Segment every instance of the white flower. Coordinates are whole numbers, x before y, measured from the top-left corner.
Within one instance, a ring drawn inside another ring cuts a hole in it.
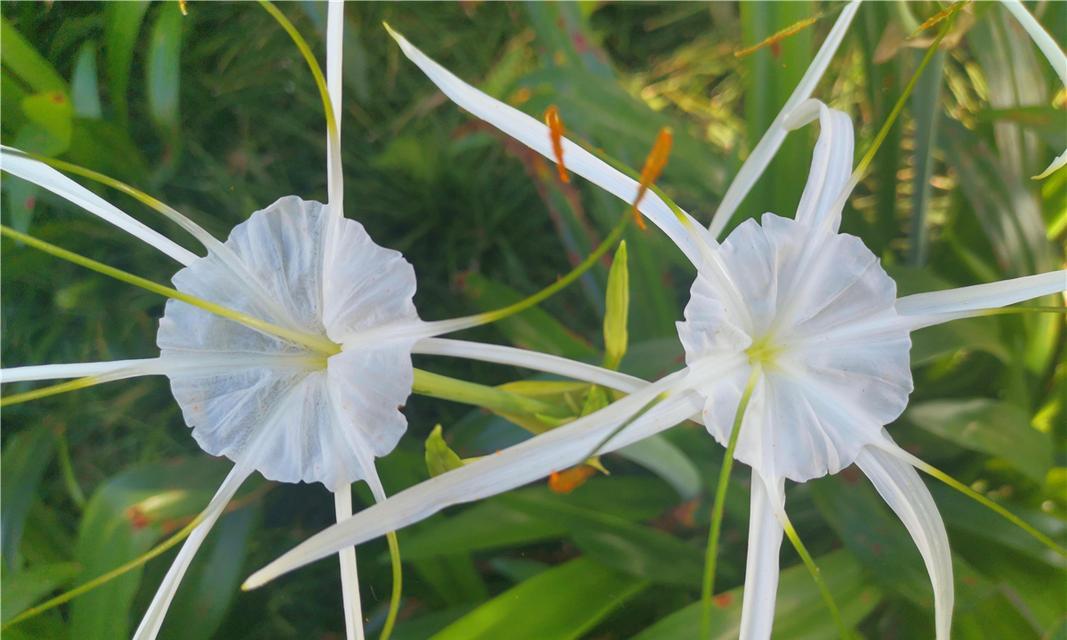
[[[769,638],[778,579],[778,555],[783,533],[785,479],[802,482],[857,464],[904,523],[925,561],[934,588],[937,638],[948,639],[953,603],[952,566],[945,527],[929,493],[913,467],[925,465],[895,445],[883,427],[901,415],[912,387],[909,359],[910,331],[1067,289],[1067,272],[1060,271],[983,285],[897,298],[894,282],[859,238],[837,232],[842,207],[852,187],[853,130],[847,115],[808,98],[857,10],[855,2],[846,7],[804,78],[730,187],[708,233],[683,212],[676,216],[665,201],[649,193],[640,210],[670,236],[698,269],[679,335],[686,352],[686,368],[649,385],[623,378],[602,383],[631,394],[598,412],[410,488],[311,538],[251,576],[245,585],[255,586],[345,546],[359,543],[423,519],[445,507],[498,494],[582,461],[593,451],[613,451],[690,418],[705,422],[710,433],[725,444],[751,371],[759,373],[742,423],[735,458],[752,466],[752,511],[741,638]],[[768,214],[739,225],[721,246],[715,239],[789,131],[818,118],[821,126],[808,180],[794,220]],[[555,159],[546,127],[533,118],[474,89],[423,54],[398,34],[392,33],[405,53],[453,102],[551,159]],[[638,185],[568,140],[562,142],[566,167],[626,201],[632,201]]]

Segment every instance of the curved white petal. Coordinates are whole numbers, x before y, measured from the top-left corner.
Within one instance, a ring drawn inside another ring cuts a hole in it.
[[[776,514],[776,510],[784,509],[784,481],[774,481],[777,487],[773,495],[768,491],[767,486],[757,470],[753,468],[751,476],[751,497],[747,557],[741,616],[739,640],[765,640],[771,637],[779,576],[779,556],[783,533],[783,528]]]
[[[914,329],[979,314],[983,311],[1002,307],[1047,295],[1067,292],[1067,269],[1046,273],[947,290],[910,295],[898,299],[895,307],[910,329]]]
[[[412,352],[417,354],[453,356],[521,367],[592,383],[624,392],[631,393],[647,385],[645,381],[638,378],[607,369],[557,356],[511,347],[450,339],[432,338],[422,340],[415,344]]]
[[[933,587],[935,610],[935,630],[937,640],[949,640],[954,600],[952,559],[944,524],[930,493],[913,467],[898,457],[879,447],[872,446],[865,448],[857,458],[857,464],[889,506],[896,512],[917,545],[927,569]],[[881,446],[896,447],[886,434],[887,443]]]
[[[804,75],[783,107],[741,167],[719,205],[709,226],[712,236],[718,238],[738,207],[776,154],[787,134],[786,119],[798,105],[809,98],[833,57],[859,7],[859,0],[853,0],[843,10]]]
[[[419,521],[449,506],[474,501],[512,489],[583,461],[607,437],[661,393],[673,391],[684,380],[685,372],[677,372],[601,410],[501,451],[421,483],[359,513],[348,520],[320,532],[254,574],[245,582],[245,588],[253,588],[293,569],[336,552],[340,548],[360,543]],[[699,409],[701,401],[695,393],[681,391],[652,407],[631,422],[600,449],[601,453],[610,452],[670,427],[687,418]]]
[[[466,83],[424,54],[401,35],[388,27],[390,33],[400,46],[405,55],[414,62],[441,91],[458,105],[476,117],[485,121],[549,159],[555,161],[547,126],[530,116],[489,96]],[[638,193],[638,183],[565,137],[562,141],[564,163],[569,170],[584,177],[627,203],[632,203]],[[639,208],[645,216],[664,231],[696,266],[702,261],[700,250],[694,244],[694,239],[663,200],[650,190],[644,197]],[[697,227],[696,221],[686,214],[689,223]]]
[[[344,4],[342,0],[330,0],[327,11],[327,69],[326,74],[327,86],[333,112],[336,136],[328,133],[327,148],[327,164],[328,200],[331,214],[343,217],[343,175],[341,163],[341,128],[342,92],[343,34],[344,24]]]
[[[188,265],[197,259],[196,255],[123,212],[116,207],[48,165],[22,155],[17,150],[4,146],[0,150],[0,169],[6,171],[52,192],[121,229],[159,250],[183,265]]]
[[[358,575],[357,561],[354,547],[347,547],[338,552],[341,574],[343,607],[347,640],[363,640],[364,636],[362,620],[362,611]],[[334,491],[335,507],[335,514],[338,523],[352,516],[352,504],[351,485],[343,482],[340,487]]]
[[[167,611],[182,579],[201,544],[240,486],[253,470],[247,466],[235,465],[222,484],[203,513],[203,520],[192,532],[183,544],[178,554],[161,583],[140,624],[134,635],[134,640],[153,640],[159,631]]]
[[[815,227],[827,216],[833,217],[825,222],[836,232],[839,227],[841,212],[835,206],[847,185],[851,174],[854,152],[854,136],[852,123],[847,114],[841,111],[829,108],[821,101],[809,99],[797,106],[784,122],[787,129],[796,129],[818,118],[820,123],[820,134],[815,146],[809,174],[795,217],[798,222]]]

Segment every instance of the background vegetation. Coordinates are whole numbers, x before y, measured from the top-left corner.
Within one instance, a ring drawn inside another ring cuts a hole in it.
[[[379,24],[385,19],[457,74],[536,116],[555,103],[571,133],[638,167],[661,125],[674,127],[676,146],[660,185],[706,222],[734,172],[792,89],[841,6],[835,3],[659,4],[361,4],[347,6],[344,129],[347,216],[360,220],[379,243],[403,251],[419,273],[418,309],[432,320],[489,308],[550,282],[590,249],[624,208],[588,184],[561,185],[547,164],[456,109],[404,58]],[[325,198],[323,120],[313,82],[285,33],[255,4],[193,4],[184,18],[175,3],[2,3],[2,142],[76,162],[129,182],[175,206],[218,236],[282,195]],[[397,638],[692,638],[697,627],[695,611],[710,495],[723,453],[699,427],[686,424],[667,433],[656,459],[672,473],[652,473],[616,455],[605,458],[612,476],[597,476],[567,496],[536,485],[442,515],[403,532],[405,595]],[[844,226],[878,253],[905,293],[1057,269],[1064,261],[1067,171],[1040,182],[1030,181],[1067,142],[1064,97],[1048,64],[1001,7],[980,3],[966,7],[846,211]],[[198,451],[162,378],[115,383],[6,409],[3,416],[2,503],[3,619],[141,554],[202,509],[229,465]],[[899,442],[1063,540],[1067,513],[1067,373],[1062,316],[986,318],[919,332],[912,350],[916,388],[909,411],[890,429]],[[249,594],[236,590],[244,575],[333,521],[331,498],[320,486],[285,486],[259,481],[221,521],[186,578],[162,631],[166,638],[342,638],[338,566],[323,561]],[[848,472],[788,489],[789,513],[825,571],[846,617],[869,639],[932,636],[932,598],[924,567],[906,532],[859,474]],[[3,356],[5,366],[152,356],[163,299],[3,241]],[[1066,630],[1064,565],[1021,533],[965,498],[931,483],[956,555],[956,638],[1063,638]],[[909,37],[936,3],[864,5],[816,95],[854,116],[858,151],[865,150],[917,64],[928,36]],[[693,273],[659,233],[629,230],[630,344],[622,369],[649,378],[677,367],[681,353],[674,331]],[[166,282],[174,269],[155,252],[50,195],[4,175],[3,223],[146,277]],[[408,405],[409,433],[379,468],[390,493],[428,477],[422,442],[436,423],[461,456],[482,455],[528,436],[514,423],[479,409],[415,396]],[[599,362],[607,264],[538,310],[474,333],[478,337]],[[87,595],[5,631],[10,638],[127,638],[169,564],[169,553]],[[715,637],[736,635],[747,526],[747,469],[739,469],[729,499],[720,565]],[[767,211],[792,216],[806,175],[815,132],[794,133],[735,221]],[[833,624],[808,577],[786,544],[776,632],[783,638],[832,638]],[[390,581],[384,543],[359,548],[368,632],[381,627]],[[529,372],[441,359],[419,359],[418,366],[481,383],[525,379]],[[282,5],[322,56],[323,4]],[[812,27],[744,58],[734,52],[808,16],[824,16]],[[1067,3],[1044,2],[1032,7],[1060,44],[1067,41]],[[106,197],[168,234],[175,231],[136,203],[110,191]]]

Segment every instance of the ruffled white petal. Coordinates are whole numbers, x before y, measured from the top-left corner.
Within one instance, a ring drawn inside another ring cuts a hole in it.
[[[134,635],[134,640],[152,640],[157,636],[167,611],[180,583],[200,546],[241,485],[251,472],[251,468],[237,464],[228,475],[203,513],[203,520],[192,532],[183,544],[178,554],[161,583],[140,624]]]
[[[854,146],[854,137],[852,124],[847,114],[841,111],[829,108],[821,101],[810,99],[801,103],[786,119],[785,126],[789,129],[796,129],[818,118],[820,123],[820,133],[814,151],[808,178],[795,217],[797,221],[810,227],[824,223],[836,232],[840,224],[841,211],[835,206],[849,182],[852,169]],[[829,220],[822,220],[827,216],[832,216]]]
[[[514,108],[489,96],[466,83],[424,54],[401,35],[390,28],[390,33],[398,43],[406,56],[413,61],[442,92],[462,108],[506,133],[550,160],[555,159],[546,125]],[[627,203],[634,202],[639,184],[565,137],[562,141],[564,163],[569,170],[584,177]],[[693,238],[664,201],[650,191],[644,197],[639,208],[644,215],[666,233],[695,265],[701,262],[700,249],[694,245]],[[696,222],[686,214],[688,221],[696,227]]]
[[[896,301],[896,310],[910,329],[914,329],[979,314],[983,311],[998,308],[1044,296],[1067,292],[1067,269],[989,283],[947,290],[910,295]]]
[[[0,169],[10,173],[48,190],[73,203],[152,246],[183,265],[188,265],[197,259],[196,255],[120,210],[84,187],[47,165],[22,155],[17,150],[4,146],[0,150]]]
[[[196,439],[207,452],[250,464],[270,479],[288,482],[320,482],[331,488],[365,478],[364,455],[383,455],[392,449],[407,425],[399,409],[410,393],[412,381],[411,340],[380,340],[345,350],[329,358],[172,299],[168,304],[156,339],[164,358],[224,358],[237,354],[260,359],[257,367],[243,367],[238,357],[227,370],[168,370],[172,390]],[[235,228],[227,242],[255,285],[279,303],[271,308],[261,303],[247,280],[235,278],[213,251],[173,277],[178,289],[286,327],[317,335],[343,337],[366,328],[380,328],[392,322],[417,322],[411,298],[415,290],[413,270],[398,254],[375,245],[357,222],[328,216],[323,205],[287,196]],[[254,440],[264,443],[252,455],[247,444]],[[335,399],[345,406],[340,415],[333,407]],[[327,240],[336,248],[327,258]]]
[[[413,353],[420,354],[458,357],[516,366],[592,383],[624,392],[631,393],[647,385],[643,380],[615,371],[560,357],[512,347],[449,339],[431,338],[420,341],[413,346]]]
[[[720,203],[709,226],[712,236],[718,238],[738,207],[776,154],[788,132],[785,122],[795,108],[810,97],[834,55],[859,7],[859,0],[853,0],[843,10],[802,78],[788,100],[743,164]]]
[[[739,640],[765,640],[771,637],[779,576],[779,555],[784,529],[775,513],[784,508],[783,482],[777,482],[777,490],[773,496],[768,491],[765,482],[754,468],[751,477],[750,518],[746,567],[741,616]]]
[[[893,454],[876,446],[865,448],[856,461],[861,470],[869,478],[888,505],[894,510],[905,526],[919,549],[929,574],[933,589],[935,610],[935,630],[937,640],[949,640],[954,600],[952,559],[944,524],[930,493],[912,466]],[[886,433],[886,443],[880,446],[896,448]]]
[[[662,392],[669,392],[684,380],[685,372],[677,372],[601,410],[514,446],[419,484],[357,514],[350,519],[320,532],[251,576],[245,584],[245,588],[254,588],[288,571],[336,552],[340,548],[360,543],[424,519],[448,506],[479,500],[512,489],[583,461],[601,441]],[[610,452],[670,427],[696,412],[701,402],[698,395],[682,391],[653,406],[630,423],[600,449],[601,453]]]

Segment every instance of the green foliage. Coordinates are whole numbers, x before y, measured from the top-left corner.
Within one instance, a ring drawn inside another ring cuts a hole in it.
[[[706,222],[734,171],[789,94],[836,14],[837,4],[813,2],[728,5],[622,3],[359,4],[347,8],[343,155],[349,210],[381,244],[401,250],[418,271],[420,317],[436,319],[503,307],[552,282],[588,254],[618,221],[626,206],[576,178],[567,185],[541,160],[449,105],[401,55],[379,25],[385,19],[461,77],[536,117],[556,104],[570,136],[639,168],[661,126],[673,128],[675,145],[658,187]],[[325,199],[324,129],[319,98],[299,54],[270,18],[252,4],[192,4],[184,17],[174,3],[2,4],[2,142],[97,169],[160,197],[223,239],[236,224],[284,194]],[[607,470],[564,496],[534,485],[436,516],[399,534],[410,578],[396,638],[693,638],[700,623],[699,583],[710,498],[723,452],[699,427],[688,423],[599,460]],[[1054,73],[1002,8],[975,3],[963,10],[968,21],[932,63],[844,212],[843,230],[861,236],[890,270],[902,295],[1054,269],[1065,261],[1067,173],[1030,180],[1066,144]],[[203,454],[190,436],[164,380],[140,378],[4,409],[1,502],[4,621],[146,552],[203,508],[228,466]],[[909,411],[890,428],[896,440],[1063,543],[1067,536],[1067,373],[1063,314],[971,319],[913,335],[914,393]],[[322,562],[253,593],[236,591],[242,577],[333,521],[332,502],[320,486],[259,484],[219,521],[179,590],[162,633],[169,638],[297,638],[337,636],[343,628],[336,563]],[[609,365],[648,380],[682,365],[674,329],[694,274],[679,252],[656,231],[630,228],[616,254],[541,306],[472,333],[472,337]],[[418,395],[408,402],[409,434],[379,466],[389,493],[587,414],[617,396],[605,389],[485,364],[419,356]],[[931,592],[922,562],[904,530],[867,482],[849,472],[787,489],[789,510],[847,620],[864,638],[928,637],[932,628]],[[3,240],[2,313],[4,366],[151,356],[163,300]],[[1063,634],[1063,561],[1014,527],[958,493],[932,486],[955,552],[958,605],[953,637],[1045,638]],[[849,112],[857,127],[857,155],[866,150],[923,54],[906,37],[935,4],[865,3],[816,95]],[[168,282],[177,266],[46,192],[5,174],[2,223],[157,282]],[[173,557],[173,550],[73,601],[4,630],[12,639],[128,637]],[[748,470],[735,470],[723,524],[712,637],[736,637],[744,575]],[[789,638],[831,638],[834,625],[804,567],[788,547],[783,551],[775,634]],[[771,211],[790,216],[804,183],[815,132],[793,133],[734,221]],[[383,541],[359,547],[368,635],[384,620],[390,574]],[[323,7],[280,5],[323,59]],[[192,248],[176,229],[126,196],[85,183],[117,206]],[[732,52],[821,11],[828,15],[800,33],[739,60]],[[1065,42],[1063,3],[1045,3],[1038,15],[1060,43]]]

